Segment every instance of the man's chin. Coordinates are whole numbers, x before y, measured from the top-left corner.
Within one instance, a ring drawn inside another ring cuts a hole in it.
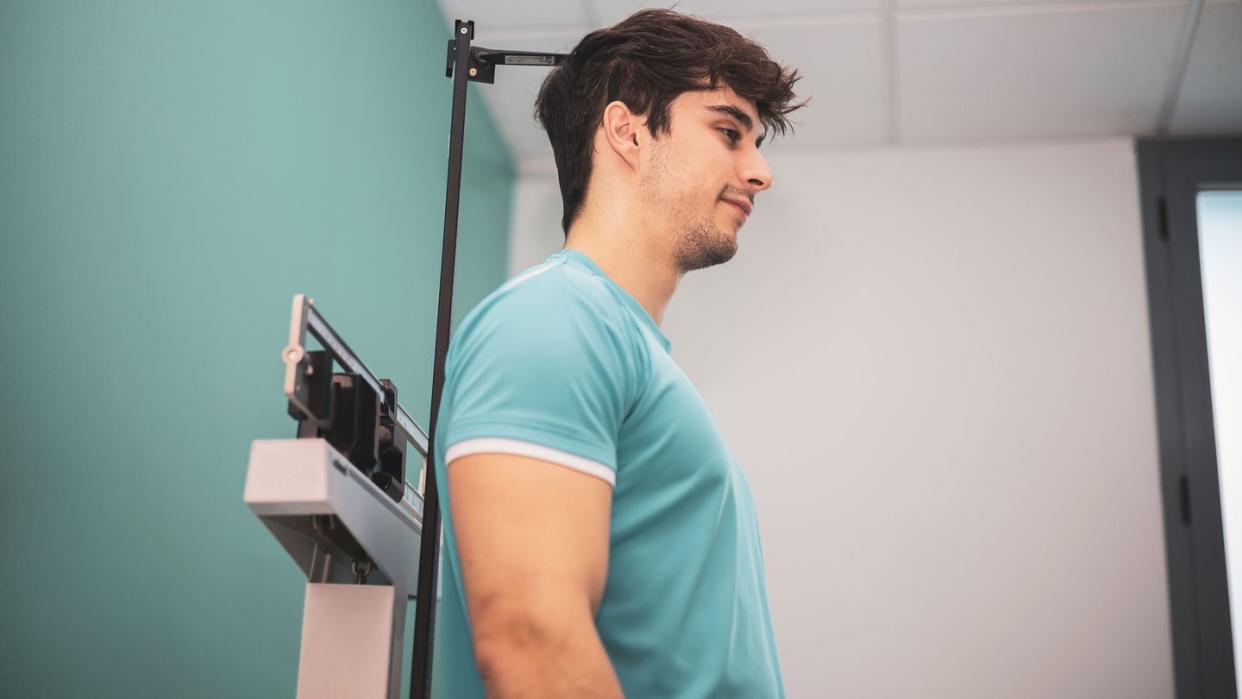
[[[679,268],[682,273],[715,266],[729,261],[737,254],[738,246],[735,234],[720,232],[709,241],[701,239],[696,240],[696,244],[688,246],[680,251],[677,262]]]

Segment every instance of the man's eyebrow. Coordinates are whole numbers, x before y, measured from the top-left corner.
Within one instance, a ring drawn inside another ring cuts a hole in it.
[[[754,129],[754,122],[748,113],[733,105],[729,104],[720,104],[707,106],[707,110],[727,115],[738,121],[748,132]],[[755,143],[757,148],[762,145],[767,133],[761,135],[757,138]]]

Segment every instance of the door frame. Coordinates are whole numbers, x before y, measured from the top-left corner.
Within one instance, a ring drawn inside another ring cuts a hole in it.
[[[1237,699],[1224,540],[1201,276],[1196,197],[1204,189],[1242,189],[1242,135],[1201,138],[1145,138],[1136,140],[1153,362],[1176,695],[1178,699]]]

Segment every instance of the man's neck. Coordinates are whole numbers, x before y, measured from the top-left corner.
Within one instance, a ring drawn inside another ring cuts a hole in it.
[[[574,249],[590,258],[611,280],[635,298],[657,325],[661,325],[664,313],[682,275],[671,262],[658,250],[637,243],[632,231],[608,230],[581,219],[572,226],[564,247]]]

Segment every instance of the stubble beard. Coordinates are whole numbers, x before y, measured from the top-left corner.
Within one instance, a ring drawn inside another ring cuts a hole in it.
[[[708,219],[701,219],[691,223],[678,226],[676,236],[675,263],[680,273],[703,269],[730,261],[735,256],[738,247],[737,241],[719,228],[714,222]]]

